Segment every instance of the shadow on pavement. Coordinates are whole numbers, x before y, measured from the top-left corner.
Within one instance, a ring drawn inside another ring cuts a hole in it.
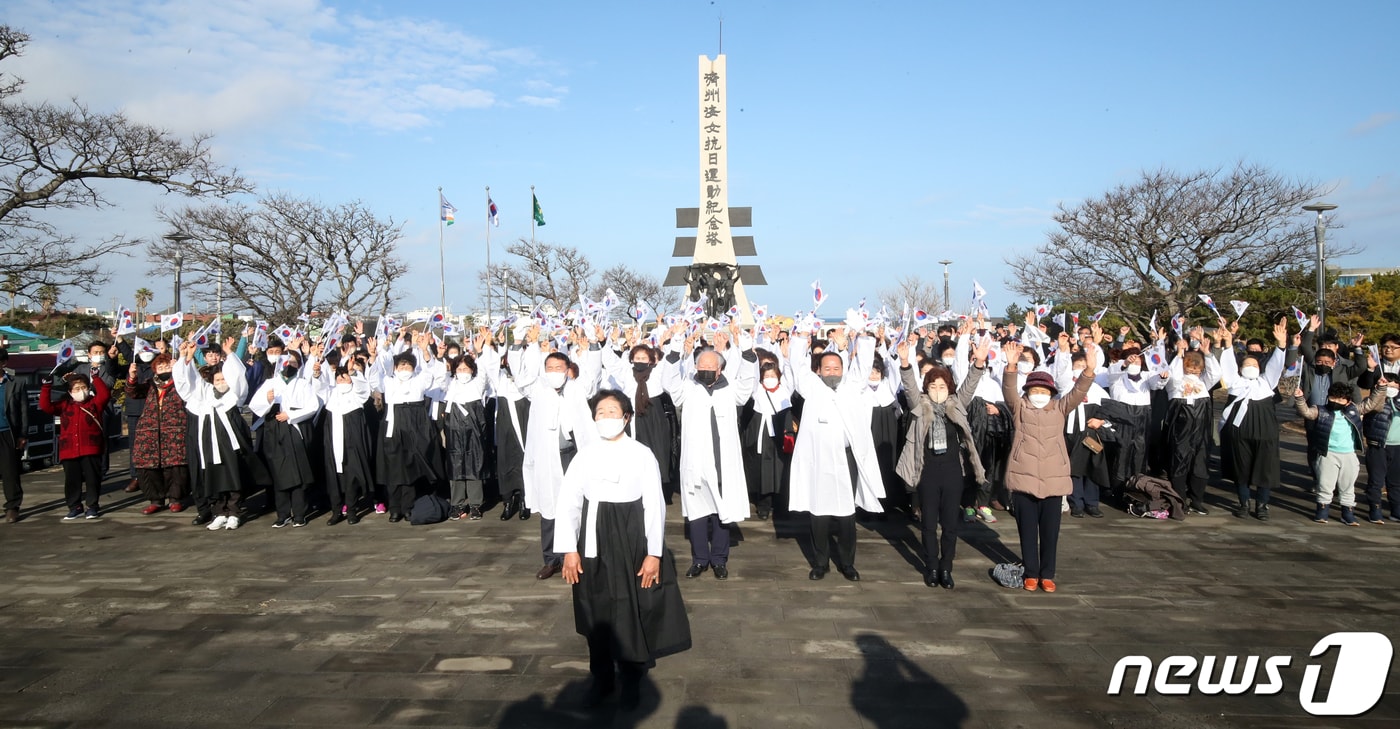
[[[914,725],[930,729],[962,727],[969,715],[968,707],[958,696],[912,661],[885,639],[874,634],[858,634],[855,640],[865,662],[863,671],[853,684],[851,698],[852,706],[861,717],[874,726],[883,729]]]

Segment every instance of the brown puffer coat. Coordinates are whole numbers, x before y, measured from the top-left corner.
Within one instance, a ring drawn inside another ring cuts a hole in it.
[[[1068,413],[1076,408],[1083,400],[1094,380],[1094,372],[1087,370],[1076,382],[1072,390],[1059,399],[1053,400],[1043,409],[1034,408],[1017,390],[1018,379],[1015,372],[1006,371],[1003,376],[1003,393],[1005,404],[1010,409],[1015,429],[1005,476],[1005,485],[1009,491],[1026,493],[1037,498],[1069,495],[1072,491],[1070,463],[1064,435]]]

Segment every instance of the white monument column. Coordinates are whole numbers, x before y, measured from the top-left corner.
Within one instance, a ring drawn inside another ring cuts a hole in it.
[[[728,200],[727,138],[726,59],[722,53],[712,60],[704,55],[699,57],[699,143],[700,202],[697,232],[693,263],[719,263],[738,266],[731,231]],[[752,311],[742,283],[734,280],[734,300],[740,311],[743,325],[752,326]],[[691,299],[696,293],[688,291]]]

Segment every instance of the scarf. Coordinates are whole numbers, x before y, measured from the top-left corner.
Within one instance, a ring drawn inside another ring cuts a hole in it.
[[[927,443],[927,447],[933,451],[937,456],[946,452],[948,444],[948,437],[947,428],[948,424],[946,407],[948,402],[938,403],[929,400],[931,415]]]
[[[643,415],[647,412],[650,403],[649,392],[647,382],[653,369],[649,368],[641,373],[634,370],[633,375],[636,383],[635,406],[636,415]]]

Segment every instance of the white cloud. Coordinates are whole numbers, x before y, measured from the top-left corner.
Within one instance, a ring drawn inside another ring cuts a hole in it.
[[[520,103],[531,106],[555,108],[562,102],[559,98],[547,97],[542,97],[530,95],[522,95],[517,99]]]
[[[1349,130],[1348,135],[1353,137],[1364,135],[1388,125],[1400,118],[1400,114],[1393,112],[1377,112],[1357,124]]]
[[[124,107],[133,118],[184,133],[208,130],[223,135],[288,128],[303,120],[320,120],[387,131],[400,131],[434,125],[448,111],[496,107],[498,97],[514,98],[525,92],[547,102],[530,105],[552,107],[567,90],[539,77],[545,64],[529,48],[504,48],[436,21],[343,14],[317,0],[236,0],[214,4],[195,4],[172,0],[145,3],[80,0],[59,7],[43,0],[23,0],[8,8],[7,21],[33,37],[24,56],[7,62],[8,70],[28,80],[27,94],[56,101],[75,96],[97,108]]]

